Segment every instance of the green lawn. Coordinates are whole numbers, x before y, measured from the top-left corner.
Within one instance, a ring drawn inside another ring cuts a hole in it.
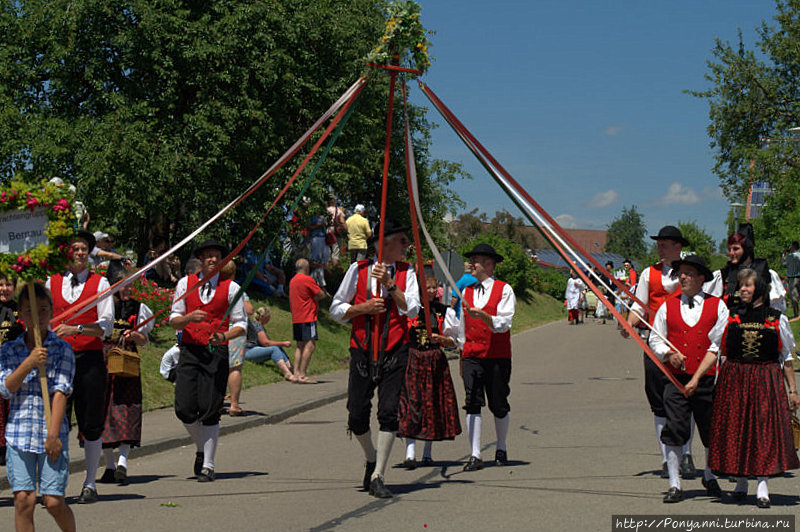
[[[161,377],[159,370],[161,356],[175,341],[174,331],[168,326],[161,325],[151,333],[151,343],[139,349],[142,359],[143,400],[145,411],[171,405],[173,401],[173,385]],[[317,375],[348,367],[350,327],[341,325],[333,320],[326,309],[330,301],[325,300],[322,304],[318,325],[319,339],[309,369],[309,375]],[[547,295],[536,293],[528,293],[525,298],[518,299],[512,332],[517,333],[538,325],[565,317],[566,313],[561,302]],[[252,300],[255,307],[270,305],[272,318],[266,329],[272,340],[291,340],[291,319],[288,300],[277,299],[273,300]],[[243,371],[244,389],[283,380],[281,374],[273,364],[255,364],[246,361]],[[294,359],[293,347],[286,352]]]

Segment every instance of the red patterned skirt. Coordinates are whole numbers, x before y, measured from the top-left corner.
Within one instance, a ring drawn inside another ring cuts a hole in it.
[[[141,441],[142,413],[142,386],[140,377],[120,377],[108,374],[107,378],[106,395],[107,411],[104,429],[102,436],[102,443],[104,448],[114,448],[125,442],[133,446],[139,446]],[[104,351],[107,352],[113,345],[104,342]],[[135,346],[129,345],[125,348],[135,351]]]
[[[461,433],[461,428],[456,397],[447,359],[440,348],[421,350],[410,347],[405,384],[401,392],[398,415],[399,419],[399,434],[405,437],[429,441],[438,441],[452,439]]]
[[[788,470],[800,468],[800,462],[794,449],[788,399],[783,382],[782,369],[778,363],[745,363],[728,359],[722,366],[715,392],[711,425],[708,465],[717,474],[736,476],[771,476],[778,475]]]

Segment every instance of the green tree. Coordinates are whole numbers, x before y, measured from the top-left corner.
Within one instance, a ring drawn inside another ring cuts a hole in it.
[[[121,241],[143,249],[152,233],[181,237],[234,198],[280,156],[365,69],[363,59],[384,31],[383,1],[361,0],[248,1],[234,0],[185,1],[103,0],[2,1],[0,11],[0,177],[4,181],[15,175],[37,181],[57,174],[76,185],[99,229],[115,225]],[[389,76],[375,70],[348,125],[307,195],[319,206],[332,190],[347,209],[360,202],[374,208],[379,205]],[[428,153],[430,125],[422,108],[409,106],[423,207],[433,229],[441,225],[445,214],[459,204],[448,183],[462,174],[459,165],[432,159]],[[209,234],[230,241],[244,236],[300,162],[295,159],[224,220],[209,229]],[[403,105],[396,105],[389,189],[389,215],[409,219],[401,136]],[[286,212],[278,208],[264,226],[264,236],[280,232]],[[287,197],[292,201],[301,187],[298,182]]]
[[[606,252],[619,254],[626,257],[637,260],[643,259],[647,255],[647,250],[644,239],[647,231],[642,214],[638,212],[637,207],[633,205],[629,208],[623,207],[621,214],[610,223],[607,230],[607,239],[605,248]]]
[[[684,249],[688,252],[696,254],[702,258],[708,263],[715,251],[715,246],[712,237],[706,232],[705,228],[701,228],[695,220],[685,222],[679,221],[678,226],[683,236],[690,242],[690,246]]]
[[[527,255],[521,246],[501,236],[494,234],[485,234],[472,242],[466,242],[458,249],[462,254],[470,251],[477,243],[486,243],[492,246],[498,253],[504,257],[504,261],[495,268],[495,276],[511,285],[517,298],[525,298],[528,289],[533,288],[536,281],[535,275],[537,268]]]
[[[710,121],[708,131],[715,154],[714,171],[719,177],[726,195],[732,201],[743,202],[750,184],[759,181],[768,182],[775,191],[763,210],[763,217],[755,223],[757,255],[766,256],[772,264],[788,241],[796,237],[800,210],[796,197],[800,186],[800,146],[797,132],[791,130],[800,125],[800,49],[797,45],[800,32],[800,0],[777,0],[773,23],[762,21],[758,29],[759,38],[754,49],[747,49],[740,31],[738,42],[733,44],[718,39],[713,50],[714,59],[708,62],[709,71],[706,76],[712,87],[704,91],[688,91],[694,95],[708,100]]]

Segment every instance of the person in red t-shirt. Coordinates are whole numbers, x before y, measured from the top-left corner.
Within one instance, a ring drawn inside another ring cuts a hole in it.
[[[317,383],[306,375],[310,359],[315,349],[315,343],[318,338],[317,327],[317,319],[320,302],[327,294],[309,274],[310,267],[308,260],[302,258],[297,260],[295,265],[296,273],[289,283],[289,295],[293,326],[293,335],[296,342],[293,382],[302,383]]]

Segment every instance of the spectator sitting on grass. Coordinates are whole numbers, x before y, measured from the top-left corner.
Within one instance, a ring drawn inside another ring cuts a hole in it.
[[[266,324],[270,321],[271,313],[269,307],[260,307],[249,320],[245,348],[245,360],[257,363],[261,363],[271,359],[278,367],[287,381],[294,381],[293,371],[286,353],[283,349],[291,346],[291,341],[274,341],[269,338],[265,330]]]

